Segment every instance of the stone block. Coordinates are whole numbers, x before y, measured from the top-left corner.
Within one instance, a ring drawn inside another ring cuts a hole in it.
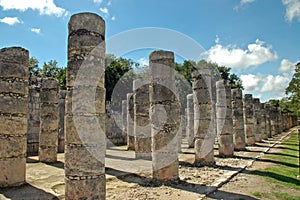
[[[5,116],[1,116],[0,119],[0,134],[3,135],[23,135],[25,136],[27,132],[27,118],[25,117],[19,117]]]
[[[66,116],[65,119],[66,124],[65,124],[67,132],[66,137],[66,142],[69,144],[90,144],[99,145],[103,143],[101,142],[105,143],[106,136],[105,135],[105,115],[103,114],[99,116]]]
[[[99,174],[105,174],[105,169],[104,165],[105,161],[105,150],[106,148],[104,140],[101,145],[95,146],[71,146],[67,145],[65,151],[68,154],[65,158],[65,173],[69,176],[93,176]]]
[[[234,150],[233,135],[220,135],[219,138],[219,156],[224,157],[232,157],[234,154]]]
[[[71,179],[67,177],[65,179],[66,189],[67,193],[66,194],[65,199],[89,199],[94,200],[98,199],[99,200],[103,200],[105,199],[106,189],[106,182],[105,175],[101,175],[103,176],[93,176],[87,177],[90,179],[83,179],[83,177],[74,177],[74,179]]]
[[[26,162],[26,158],[24,157],[22,158],[14,158],[4,159],[0,159],[0,167],[1,171],[0,176],[0,187],[14,186],[18,186],[25,183]]]
[[[1,105],[0,109],[0,113],[11,114],[18,115],[22,114],[23,115],[27,115],[28,109],[28,99],[26,98],[16,98],[8,96],[0,96],[0,105]]]
[[[66,104],[66,114],[80,115],[81,114],[104,114],[105,112],[105,89],[103,88],[88,88],[81,87],[77,88],[72,89],[74,90],[69,90],[67,91]]]
[[[24,81],[19,81],[15,80],[11,81],[3,80],[0,79],[0,89],[1,93],[10,93],[17,94],[23,96],[27,96],[28,94],[28,83]]]
[[[25,157],[26,151],[26,142],[27,140],[25,135],[21,136],[1,136],[0,139],[0,157],[1,159],[5,158],[20,157]]]
[[[46,90],[48,89],[43,89],[40,94],[40,101],[44,103],[46,103],[57,104],[58,102],[58,90],[56,89],[52,89]]]
[[[48,163],[52,163],[57,161],[57,145],[55,146],[45,146],[40,143],[39,146],[39,161],[42,162]]]

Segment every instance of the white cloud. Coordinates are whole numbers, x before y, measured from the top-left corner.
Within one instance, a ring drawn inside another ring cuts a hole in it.
[[[279,75],[273,76],[275,75],[268,75],[264,80],[264,84],[261,89],[261,92],[282,92],[284,95],[285,88],[287,87],[290,80],[290,77],[287,75],[282,75],[284,76]]]
[[[14,10],[12,9],[18,10],[23,12],[24,11],[29,10],[27,9],[38,10],[40,14],[41,15],[54,15],[58,17],[65,16],[69,14],[70,13],[63,8],[56,6],[53,0],[0,0],[0,5],[3,9],[4,11],[9,10]]]
[[[233,68],[247,68],[253,66],[257,66],[267,62],[276,60],[278,57],[276,52],[272,52],[272,46],[266,46],[264,42],[257,39],[254,43],[248,44],[247,49],[244,50],[233,45],[223,46],[219,43],[216,43],[216,45],[211,47],[208,51],[204,53],[208,61],[214,62],[218,64]],[[217,37],[216,42],[219,42],[219,39]]]
[[[291,75],[285,73],[282,75],[274,75],[268,74],[270,75],[255,74],[257,75],[251,74],[245,74],[240,76],[241,80],[243,81],[243,85],[245,90],[244,93],[248,93],[252,94],[256,97],[259,98],[261,97],[263,102],[264,101],[271,99],[277,99],[281,98],[285,96],[285,89],[288,85],[288,84],[291,79]]]
[[[112,1],[108,1],[107,6],[111,6],[112,5]]]
[[[0,18],[0,22],[3,23],[7,24],[11,26],[19,23],[22,23],[22,21],[21,21],[16,17],[5,17],[1,19]]]
[[[149,60],[146,58],[140,58],[140,60],[139,58],[137,62],[142,66],[149,66]]]
[[[247,74],[245,75],[241,75],[240,78],[242,80],[245,91],[245,92],[249,92],[258,91],[260,90],[259,86],[262,81],[262,77],[259,75]]]
[[[94,3],[101,4],[103,1],[104,0],[93,0]]]
[[[293,63],[287,59],[283,59],[281,62],[281,64],[279,70],[280,72],[287,73],[292,73],[294,72],[296,63]]]
[[[109,14],[109,12],[108,8],[104,7],[99,9],[102,13],[107,14]]]
[[[242,5],[254,2],[256,0],[241,0],[240,3]]]
[[[246,5],[254,2],[256,0],[241,0],[239,4],[233,8],[235,9],[233,10],[239,10],[239,9],[244,7]]]
[[[290,22],[293,21],[294,18],[298,19],[299,23],[300,21],[300,1],[298,0],[282,0],[283,5],[286,6],[286,11],[285,16],[286,20]]]
[[[111,19],[113,21],[117,18],[114,16],[112,16]]]
[[[40,34],[41,33],[41,29],[39,28],[31,28],[31,31],[37,34]]]

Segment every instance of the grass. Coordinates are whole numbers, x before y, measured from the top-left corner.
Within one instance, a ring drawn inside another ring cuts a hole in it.
[[[282,150],[280,153],[276,154],[277,153],[267,155],[266,158],[269,159],[275,164],[274,167],[267,168],[263,170],[259,170],[253,171],[253,175],[254,174],[266,177],[273,182],[275,182],[297,190],[300,190],[300,180],[296,178],[299,172],[298,159],[299,150],[298,143],[298,136],[295,132],[288,140],[282,143]]]
[[[281,193],[273,192],[273,194],[274,194],[276,198],[283,200],[300,200],[300,197],[290,195],[290,194],[285,193]]]
[[[253,195],[258,198],[261,198],[263,195],[259,192],[254,192]]]

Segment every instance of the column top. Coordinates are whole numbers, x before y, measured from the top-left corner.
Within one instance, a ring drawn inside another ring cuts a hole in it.
[[[68,24],[69,31],[69,35],[75,31],[82,29],[84,30],[88,30],[88,31],[97,33],[103,36],[105,35],[105,23],[104,19],[100,16],[94,13],[84,12],[85,13],[80,13],[72,15]]]

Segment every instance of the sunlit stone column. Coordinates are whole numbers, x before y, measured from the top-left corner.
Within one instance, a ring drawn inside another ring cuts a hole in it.
[[[216,101],[216,116],[218,136],[219,152],[219,156],[222,157],[232,157],[234,153],[233,134],[232,108],[231,95],[231,90],[230,85],[225,83],[225,85],[223,80],[216,82]]]
[[[104,85],[105,61],[105,22],[100,16],[90,13],[82,13],[71,16],[68,26],[69,30],[68,37],[68,56],[67,79],[66,111],[65,122],[66,145],[65,150],[65,200],[82,199],[105,199],[106,193],[105,166],[105,153],[106,147],[105,124],[105,89]]]
[[[179,169],[178,151],[179,143],[178,134],[180,134],[180,124],[181,120],[180,109],[180,105],[177,99],[178,97],[175,90],[174,57],[174,53],[167,51],[155,51],[150,54],[149,60],[150,62],[149,68],[150,74],[150,103],[151,107],[150,111],[152,143],[152,160],[153,178],[164,181],[179,179],[178,167]]]
[[[212,96],[212,84],[211,71],[208,69],[201,69],[196,71],[192,73],[193,83],[194,110],[194,125],[195,147],[195,166],[210,166],[215,164],[214,156],[215,128],[215,124],[211,122],[214,121],[213,105]]]
[[[240,88],[236,88],[231,90],[232,106],[233,129],[234,149],[237,150],[244,150],[246,145],[245,138],[244,121],[243,102],[242,95],[242,91]]]
[[[18,47],[12,47],[10,48],[6,48],[0,49],[0,187],[15,186],[21,185],[25,182],[26,160],[27,123],[28,103],[28,86],[29,64],[29,52],[25,49]]]
[[[244,97],[243,101],[244,117],[244,123],[246,139],[246,145],[250,146],[255,144],[254,124],[254,116],[253,105],[253,101],[252,94],[245,94]]]

